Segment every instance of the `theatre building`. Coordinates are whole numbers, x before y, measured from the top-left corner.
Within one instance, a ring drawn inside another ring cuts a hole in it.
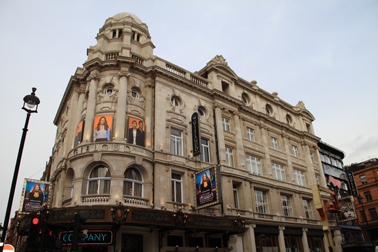
[[[89,236],[80,242],[78,251],[158,252],[175,251],[236,251],[240,252],[281,251],[329,251],[329,242],[323,232],[322,222],[314,204],[311,185],[316,183],[327,188],[317,144],[320,138],[315,135],[312,123],[315,119],[302,102],[292,105],[282,100],[276,92],[268,92],[259,87],[256,81],[247,81],[236,75],[223,56],[216,56],[195,72],[189,71],[153,54],[154,46],[147,25],[131,13],[120,13],[107,19],[97,35],[97,44],[87,49],[88,58],[70,79],[54,120],[57,130],[50,166],[45,172],[46,179],[52,183],[53,190],[46,221],[51,226],[62,227],[72,225],[76,213],[88,219],[85,224]],[[342,238],[334,218],[329,220],[337,252]],[[67,239],[67,231],[60,230],[60,239]],[[331,196],[324,190],[321,196],[328,200]],[[23,219],[20,225],[25,227],[28,221]]]

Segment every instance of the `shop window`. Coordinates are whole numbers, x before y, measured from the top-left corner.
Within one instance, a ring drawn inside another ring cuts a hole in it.
[[[367,180],[365,175],[361,175],[363,176],[360,176],[360,180],[363,185],[366,184],[367,184]]]
[[[267,234],[256,234],[256,239],[255,237],[256,243],[256,250],[259,252],[272,251],[277,252],[279,251],[278,242],[278,237],[277,235]]]
[[[220,238],[213,238],[209,237],[208,239],[208,243],[210,248],[216,248],[216,247],[220,248],[224,247],[222,245],[222,239]]]
[[[247,128],[247,132],[248,140],[254,142],[255,141],[254,138],[254,130],[250,128]]]
[[[369,208],[370,215],[372,220],[377,220],[378,219],[376,209],[374,208],[370,209]]]
[[[223,130],[229,132],[230,132],[230,123],[228,119],[224,118],[222,118]]]
[[[124,252],[143,252],[143,235],[126,234],[122,234],[121,245],[121,251]],[[105,250],[100,250],[103,251],[108,251],[108,247],[106,245]],[[84,249],[87,246],[83,246],[83,251]],[[91,251],[94,251],[93,246]]]
[[[308,236],[307,239],[308,239],[309,251],[314,251],[319,252],[317,251],[321,252],[325,251],[323,243],[323,237],[316,237]]]
[[[88,194],[109,194],[110,192],[110,188],[111,178],[110,173],[108,168],[103,166],[100,166],[93,169],[88,179]]]
[[[272,147],[274,150],[278,150],[278,145],[277,138],[271,137]]]
[[[285,195],[281,195],[281,201],[282,211],[284,216],[293,216],[292,208],[291,204],[290,197]]]
[[[171,143],[170,141],[171,147],[171,153],[174,154],[179,155],[183,155],[183,142],[182,131],[174,128],[171,128]]]
[[[209,145],[209,140],[204,138],[201,138],[201,145],[202,151],[200,155],[200,160],[204,162],[210,162],[210,158]]]
[[[183,247],[183,238],[182,236],[172,235],[167,235],[167,246],[174,247],[178,246],[179,247]]]
[[[197,246],[201,248],[204,246],[203,243],[203,238],[201,237],[188,237],[188,246],[191,247],[197,247]]]
[[[182,175],[178,173],[172,172],[171,175],[171,185],[172,197],[172,201],[175,202],[182,203]]]
[[[135,168],[128,168],[125,173],[124,183],[123,194],[126,195],[133,196],[142,197],[142,178],[140,172]]]
[[[267,193],[263,191],[257,190],[254,191],[255,198],[256,212],[261,213],[269,213],[268,202],[267,197]]]
[[[225,149],[226,153],[226,161],[230,167],[231,166],[234,167],[234,163],[233,150],[230,148],[226,147]]]
[[[252,156],[246,155],[246,159],[248,171],[251,173],[258,175],[262,175],[262,173],[261,160],[258,158]]]
[[[285,171],[283,166],[275,163],[272,163],[273,173],[274,178],[281,181],[286,181],[285,175]]]
[[[298,170],[294,170],[294,175],[296,184],[297,184],[301,186],[306,186],[304,173],[303,172]]]
[[[364,191],[365,198],[367,202],[368,202],[372,201],[372,197],[370,191],[366,191],[365,193]]]
[[[312,209],[311,205],[311,201],[310,200],[302,199],[305,215],[307,219],[312,219],[313,217]]]

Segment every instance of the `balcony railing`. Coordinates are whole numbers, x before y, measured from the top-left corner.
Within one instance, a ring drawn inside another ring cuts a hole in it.
[[[115,59],[116,56],[120,56],[119,55],[118,51],[117,53],[111,53],[104,55],[106,56],[106,60],[111,60]]]
[[[208,82],[205,81],[200,79],[200,78],[197,77],[191,74],[190,76],[190,80],[202,86],[207,87]]]
[[[64,207],[70,205],[71,205],[72,199],[73,198],[69,198],[62,201],[62,206]]]
[[[135,55],[132,55],[132,58],[135,59],[137,64],[143,65],[143,61],[145,60]]]
[[[86,195],[82,196],[82,203],[105,203],[109,202],[110,195]]]
[[[175,67],[168,64],[166,64],[166,70],[167,70],[173,73],[182,77],[185,77],[185,71],[179,69]]]
[[[129,204],[141,206],[149,206],[149,199],[145,198],[130,196],[124,196],[124,203]]]

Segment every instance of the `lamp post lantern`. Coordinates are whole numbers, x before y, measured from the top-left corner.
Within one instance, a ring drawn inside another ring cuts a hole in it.
[[[2,244],[4,244],[5,239],[8,227],[8,224],[13,201],[14,193],[17,181],[18,174],[24,145],[27,131],[28,131],[28,126],[31,113],[37,113],[38,106],[40,102],[39,98],[35,94],[37,89],[33,86],[31,94],[24,97],[24,103],[22,109],[26,111],[27,113],[26,119],[20,144],[17,158],[14,172],[13,179],[10,192],[8,202],[6,213],[3,225],[3,231],[1,239]],[[0,247],[0,252],[4,251],[3,250],[3,246]]]

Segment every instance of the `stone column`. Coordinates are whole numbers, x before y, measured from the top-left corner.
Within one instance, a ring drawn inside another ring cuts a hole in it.
[[[289,137],[284,133],[283,132],[282,136],[284,147],[284,151],[286,154],[288,163],[287,164],[287,169],[285,169],[286,179],[287,182],[295,184],[294,173],[291,156],[292,150],[291,143],[290,145]]]
[[[152,135],[153,135],[152,128],[152,122],[153,108],[154,92],[155,85],[154,84],[152,79],[151,81],[146,83],[146,99],[145,124],[145,147],[151,149],[152,149],[152,140],[153,142]]]
[[[242,238],[243,236],[243,243],[244,251],[247,252],[256,252],[256,246],[254,229],[256,226],[256,224],[251,224],[246,232],[244,232]]]
[[[116,117],[115,132],[114,136],[116,141],[125,141],[125,133],[126,115],[127,105],[126,101],[127,97],[127,89],[128,79],[130,75],[130,73],[126,71],[121,71],[118,73],[119,79],[119,89],[117,102],[116,111]]]
[[[308,229],[306,228],[302,228],[302,233],[303,231],[302,237],[302,241],[303,251],[305,252],[309,252],[309,247],[307,237],[307,233]]]
[[[97,70],[93,71],[92,71],[90,75],[87,79],[89,87],[89,95],[87,103],[86,115],[86,119],[84,131],[83,142],[91,142],[92,137],[93,133],[93,128],[96,106],[96,102],[97,90],[99,79],[99,73]]]
[[[222,120],[222,116],[221,109],[219,104],[215,104],[215,114],[217,131],[218,139],[218,150],[219,154],[220,164],[228,165],[226,161],[225,146],[224,136]]]
[[[286,251],[285,247],[285,243],[283,230],[285,230],[285,227],[284,226],[280,226],[278,227],[279,231],[279,235],[278,239],[279,245],[279,251]]]
[[[246,166],[246,162],[243,144],[242,134],[242,130],[240,120],[239,113],[237,112],[233,112],[234,118],[235,131],[236,149],[235,158],[236,156],[236,167],[244,169]]]

